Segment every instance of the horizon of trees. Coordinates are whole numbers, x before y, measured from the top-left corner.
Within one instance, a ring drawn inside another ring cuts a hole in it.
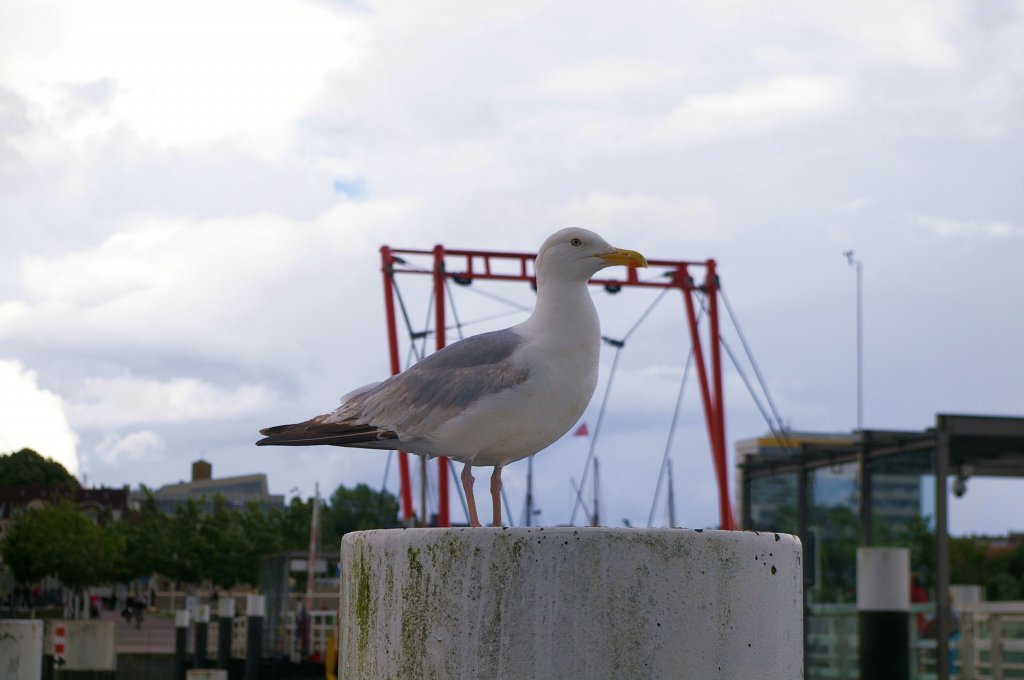
[[[178,506],[172,515],[160,512],[151,493],[143,486],[144,499],[137,510],[128,510],[119,522],[107,511],[94,518],[58,493],[44,506],[25,509],[9,522],[0,539],[0,556],[22,586],[52,575],[73,591],[93,585],[122,582],[157,574],[185,583],[197,584],[208,580],[220,589],[242,584],[258,585],[260,557],[284,550],[308,550],[313,501],[293,498],[287,506],[266,508],[255,502],[235,510],[217,495],[208,513],[194,499]],[[398,501],[393,494],[360,484],[351,489],[341,484],[326,502],[321,502],[320,545],[338,545],[342,536],[349,531],[397,526]],[[78,482],[59,464],[27,448],[18,452],[0,456],[0,486],[35,484],[60,489],[78,489]]]

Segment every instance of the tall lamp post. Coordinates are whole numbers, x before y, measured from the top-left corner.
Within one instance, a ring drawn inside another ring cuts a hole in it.
[[[856,326],[857,338],[856,342],[857,364],[856,388],[857,392],[857,433],[859,446],[858,461],[858,509],[861,546],[867,547],[873,545],[873,513],[871,491],[872,484],[871,471],[867,457],[867,443],[863,429],[863,356],[862,291],[862,263],[860,259],[855,258],[853,249],[843,253],[847,259],[849,265],[855,267],[856,275]]]
[[[849,265],[855,267],[856,275],[856,329],[857,334],[856,345],[857,365],[856,369],[857,373],[856,383],[857,393],[857,429],[859,433],[863,428],[863,354],[862,309],[862,261],[855,258],[854,250],[848,250],[843,253],[847,259]]]

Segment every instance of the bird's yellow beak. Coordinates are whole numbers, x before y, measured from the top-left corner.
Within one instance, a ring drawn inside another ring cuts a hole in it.
[[[596,255],[601,259],[610,265],[624,265],[630,267],[647,267],[648,265],[646,258],[638,252],[632,250],[620,249],[616,249],[610,252]]]

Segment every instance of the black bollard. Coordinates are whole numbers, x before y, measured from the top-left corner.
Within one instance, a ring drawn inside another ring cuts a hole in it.
[[[207,664],[208,636],[208,632],[210,613],[210,609],[208,605],[199,605],[196,610],[196,622],[194,634],[194,661],[193,668],[200,669],[206,668]]]
[[[188,610],[176,611],[175,620],[175,643],[174,666],[174,680],[185,680],[187,667],[187,648],[189,624],[189,614]]]
[[[860,678],[884,678],[888,680],[908,680],[910,675],[909,632],[910,619],[909,614],[910,565],[909,550],[905,548],[859,548],[857,554],[857,605],[859,622]]]
[[[247,595],[247,625],[245,669],[244,676],[245,680],[258,680],[261,657],[262,628],[265,611],[265,600],[263,595]]]
[[[235,614],[235,600],[231,597],[222,597],[218,602],[218,637],[217,668],[226,670],[229,666],[231,655],[231,649],[232,627]]]

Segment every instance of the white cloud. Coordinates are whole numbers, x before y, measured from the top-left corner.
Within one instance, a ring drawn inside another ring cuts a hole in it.
[[[557,67],[543,75],[539,84],[540,90],[546,95],[554,99],[584,100],[605,99],[612,97],[628,97],[636,93],[663,86],[682,70],[656,60],[616,56],[603,56],[595,59]]]
[[[60,130],[69,140],[105,127],[124,124],[143,137],[164,144],[196,144],[219,138],[247,138],[276,148],[288,137],[288,128],[321,87],[327,71],[354,63],[359,53],[359,35],[353,15],[344,17],[312,3],[229,0],[212,5],[195,0],[142,6],[125,0],[100,0],[87,6],[61,4],[59,12],[47,7],[57,19],[43,48],[11,50],[3,72],[7,79],[32,98],[47,118],[57,115],[67,104],[67,89],[105,79],[116,92],[105,114]]]
[[[109,465],[115,465],[126,462],[153,462],[159,459],[161,454],[165,447],[165,443],[162,437],[152,430],[142,430],[122,436],[117,434],[108,434],[95,448],[96,455],[105,463]]]
[[[266,407],[274,401],[274,395],[264,385],[244,384],[232,389],[227,389],[196,378],[178,378],[166,381],[129,376],[114,378],[92,378],[85,380],[76,399],[68,404],[68,412],[72,421],[80,428],[98,429],[115,428],[142,423],[176,423],[203,420],[225,420],[250,414]],[[152,444],[152,440],[136,439],[129,443],[135,445],[140,441]],[[112,450],[113,444],[108,443],[106,448]]]
[[[850,85],[839,77],[814,74],[794,74],[753,82],[747,82],[729,90],[687,96],[647,137],[650,142],[688,143],[705,143],[721,139],[763,132],[816,117],[832,114],[843,108],[851,98]]]
[[[1006,221],[960,220],[942,217],[922,216],[916,219],[917,226],[930,234],[940,239],[980,238],[1001,239],[1024,236],[1024,226]]]
[[[662,237],[672,233],[675,240],[691,242],[695,239],[710,239],[727,237],[731,230],[731,226],[722,209],[715,201],[703,196],[690,196],[679,198],[669,198],[637,192],[624,194],[595,192],[571,199],[551,211],[552,224],[584,227],[607,233],[623,232],[636,235],[658,233],[664,246],[668,246]]]
[[[0,451],[5,453],[29,448],[60,463],[74,476],[79,473],[79,462],[76,450],[78,439],[68,422],[61,396],[38,386],[36,373],[26,369],[17,361],[0,360]]]
[[[324,314],[325,297],[348,290],[378,262],[377,244],[404,221],[410,209],[399,201],[385,202],[344,202],[309,222],[267,215],[214,219],[174,219],[146,216],[126,217],[123,230],[92,247],[56,255],[25,256],[21,270],[22,296],[0,304],[0,338],[31,340],[35,345],[78,350],[116,346],[130,352],[143,345],[149,351],[267,365],[305,352],[323,335],[310,320]],[[268,325],[292,329],[287,333],[257,332]],[[371,307],[361,297],[351,303]]]

